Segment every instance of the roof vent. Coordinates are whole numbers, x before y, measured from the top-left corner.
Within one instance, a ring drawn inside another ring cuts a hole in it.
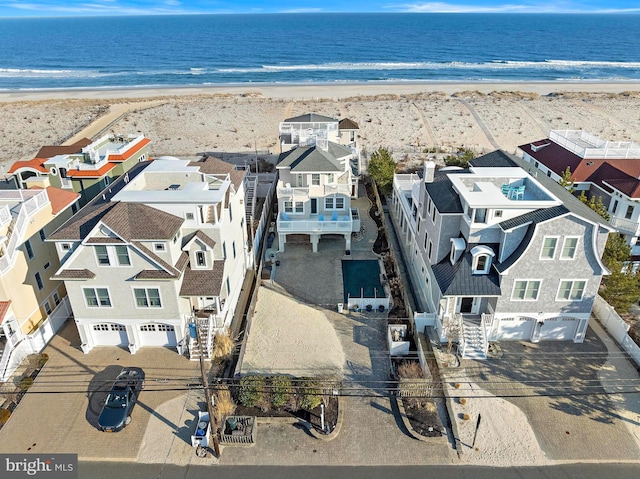
[[[451,248],[450,261],[453,266],[460,258],[464,252],[466,248],[466,244],[464,238],[451,238]]]

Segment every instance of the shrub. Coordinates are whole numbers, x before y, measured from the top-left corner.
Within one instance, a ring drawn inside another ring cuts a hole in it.
[[[322,392],[318,384],[314,380],[307,378],[303,378],[298,388],[298,395],[299,399],[298,404],[300,409],[312,410],[320,405],[322,398]]]
[[[402,379],[417,379],[423,377],[423,372],[421,367],[419,363],[414,361],[403,361],[398,367],[398,376]]]
[[[291,404],[294,391],[291,379],[286,376],[275,376],[271,378],[271,404],[275,407],[282,407]]]
[[[236,405],[232,397],[229,389],[227,385],[223,385],[214,392],[215,402],[214,413],[217,423],[220,424],[225,416],[232,415],[235,411]]]
[[[265,393],[265,378],[262,376],[246,376],[240,379],[239,385],[238,400],[242,405],[249,407],[255,407],[263,405],[264,401],[263,397]]]
[[[43,353],[39,355],[38,363],[38,367],[41,368],[44,366],[49,359],[49,355],[45,353]]]
[[[216,333],[214,337],[214,341],[212,355],[213,359],[221,358],[225,358],[231,355],[235,348],[235,344],[228,330],[224,330],[226,331],[222,333]]]
[[[29,389],[33,384],[34,380],[32,377],[25,377],[21,379],[19,384],[19,388],[25,391]]]
[[[11,411],[7,409],[0,409],[0,425],[2,425],[6,423],[11,415]]]

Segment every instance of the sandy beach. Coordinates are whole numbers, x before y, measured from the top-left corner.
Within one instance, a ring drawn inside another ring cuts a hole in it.
[[[360,125],[360,145],[369,153],[380,147],[390,148],[398,162],[407,162],[425,157],[424,150],[435,148],[445,152],[461,146],[473,148],[478,154],[500,148],[513,153],[519,144],[546,137],[551,129],[584,129],[609,140],[640,140],[640,83],[623,82],[615,83],[580,82],[570,83],[543,82],[521,83],[448,83],[402,83],[226,86],[171,88],[22,91],[0,93],[0,165],[5,166],[17,160],[32,158],[41,146],[60,144],[79,136],[96,137],[107,132],[126,133],[144,133],[152,140],[151,151],[153,155],[191,156],[204,151],[279,150],[277,139],[278,123],[287,117],[314,112],[338,118],[348,117]]]

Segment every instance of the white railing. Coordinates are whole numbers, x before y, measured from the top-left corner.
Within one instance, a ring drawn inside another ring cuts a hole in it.
[[[5,225],[9,222],[11,221],[12,217],[10,210],[8,206],[9,205],[3,205],[0,209],[0,227],[4,226]]]
[[[309,187],[283,187],[279,186],[277,189],[277,194],[278,198],[285,197],[299,198],[304,199],[309,197]]]
[[[0,273],[5,273],[11,267],[16,256],[18,242],[22,239],[27,228],[28,224],[28,220],[32,215],[49,202],[48,196],[45,190],[41,190],[22,203],[4,255],[0,259]]]
[[[337,220],[328,219],[322,220],[311,220],[307,219],[303,220],[287,219],[289,220],[278,219],[277,226],[278,231],[285,233],[344,233],[352,231],[352,219],[351,215],[339,215]]]
[[[636,158],[640,157],[640,145],[633,142],[612,142],[604,140],[595,135],[582,130],[551,130],[549,138],[570,151],[585,159],[590,158],[600,159],[611,158]],[[588,146],[579,143],[584,143]]]
[[[336,184],[334,185],[324,185],[324,195],[339,194],[343,194],[349,196],[351,195],[351,184]]]
[[[610,224],[616,228],[628,232],[633,233],[634,236],[637,236],[636,231],[637,233],[640,228],[637,221],[634,221],[614,216],[610,220]]]
[[[69,189],[72,188],[72,183],[71,179],[67,178],[61,178],[61,188]]]

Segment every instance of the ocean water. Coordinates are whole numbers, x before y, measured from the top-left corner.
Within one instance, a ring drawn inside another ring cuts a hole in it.
[[[273,14],[269,15],[226,15],[0,19],[0,90],[76,88],[97,88],[269,83],[297,84],[347,82],[465,81],[640,81],[640,15],[472,14]]]

